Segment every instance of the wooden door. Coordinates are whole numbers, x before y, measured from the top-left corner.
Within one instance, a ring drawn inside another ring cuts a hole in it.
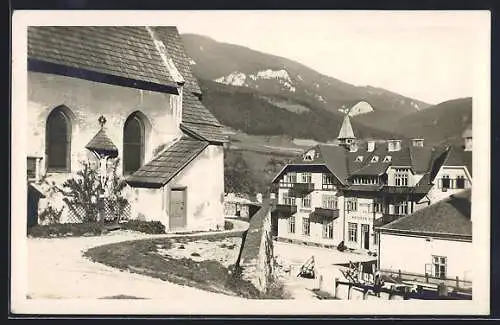
[[[181,188],[179,189],[175,188],[170,190],[170,202],[169,225],[170,230],[180,229],[184,229],[187,225],[186,214],[186,188]]]

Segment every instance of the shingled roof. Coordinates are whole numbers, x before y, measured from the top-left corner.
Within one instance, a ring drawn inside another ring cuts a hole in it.
[[[127,178],[126,181],[131,187],[143,187],[158,188],[164,186],[204,150],[209,144],[208,142],[195,139],[187,136],[183,136],[177,141],[159,154],[146,164]]]
[[[456,237],[464,239],[472,239],[471,202],[471,190],[465,190],[439,202],[417,211],[410,215],[402,217],[395,221],[385,225],[379,228],[382,233],[409,233],[417,235],[438,237]]]
[[[192,73],[188,55],[178,31],[177,27],[173,26],[157,26],[152,28],[158,36],[164,43],[168,52],[172,58],[178,70],[185,80],[184,86],[186,91],[198,94],[202,93],[197,80]]]
[[[207,108],[203,104],[196,96],[191,93],[185,92],[183,98],[183,114],[182,118],[184,123],[192,123],[208,125],[215,126],[222,126],[219,122]]]
[[[442,166],[465,166],[468,170],[470,175],[472,176],[472,151],[466,151],[462,148],[457,146],[450,146],[447,153]]]
[[[28,29],[28,66],[30,70],[45,72],[45,68],[64,75],[74,76],[101,82],[123,84],[127,86],[169,92],[175,92],[177,86],[161,58],[153,40],[146,27],[137,26],[31,26]]]
[[[87,149],[100,153],[109,155],[112,159],[118,156],[118,149],[107,135],[103,127],[98,132],[89,142],[86,146]]]
[[[185,133],[201,140],[207,141],[211,143],[220,144],[225,143],[229,141],[228,137],[222,133],[222,127],[216,126],[195,124],[189,123],[181,123],[181,128]]]

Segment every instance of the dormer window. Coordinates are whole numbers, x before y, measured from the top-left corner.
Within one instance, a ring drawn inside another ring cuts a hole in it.
[[[384,163],[388,163],[392,161],[392,156],[385,156],[383,161]]]
[[[371,163],[377,163],[379,161],[379,157],[377,156],[373,156],[371,160]]]
[[[316,155],[315,152],[315,150],[312,150],[308,151],[308,152],[304,154],[303,159],[305,161],[313,161]],[[318,155],[319,157],[319,152]]]
[[[359,162],[363,162],[363,156],[357,156],[356,160],[354,161]]]

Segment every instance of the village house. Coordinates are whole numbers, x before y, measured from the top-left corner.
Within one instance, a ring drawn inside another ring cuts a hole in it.
[[[261,200],[253,201],[246,197],[239,196],[234,193],[227,193],[224,198],[224,214],[226,218],[239,218],[248,220],[260,209],[262,202],[262,195],[258,196]]]
[[[402,140],[362,141],[356,140],[347,114],[338,136],[339,146],[318,145],[305,152],[303,156],[283,168],[273,180],[276,189],[277,205],[273,213],[273,224],[278,239],[313,243],[325,246],[336,246],[343,241],[347,248],[372,252],[378,252],[378,239],[373,227],[378,227],[425,207],[434,202],[426,198],[433,189],[440,186],[439,172],[449,167],[467,171],[467,164],[456,159],[458,149],[454,147],[433,147],[425,145],[424,139]],[[471,180],[467,178],[467,184],[471,185]]]
[[[407,216],[385,225],[376,229],[380,234],[378,264],[381,272],[394,275],[400,275],[404,279],[418,279],[419,281],[437,284],[444,281],[451,286],[470,287],[473,254],[472,239],[471,200],[471,190],[462,190],[449,197]]]
[[[28,115],[27,140],[28,146],[27,171],[29,183],[42,194],[39,211],[48,206],[65,207],[61,196],[50,191],[49,186],[59,186],[83,167],[80,162],[89,162],[94,166],[100,166],[100,173],[108,176],[114,160],[118,159],[117,174],[127,180],[126,197],[130,205],[130,218],[162,221],[167,230],[182,229],[216,229],[224,226],[223,199],[223,144],[227,138],[221,134],[221,125],[203,105],[201,91],[190,69],[189,60],[176,27],[94,27],[90,26],[56,27],[28,27]],[[62,222],[73,222],[69,209],[63,209]],[[30,220],[36,219],[36,209],[31,208]]]

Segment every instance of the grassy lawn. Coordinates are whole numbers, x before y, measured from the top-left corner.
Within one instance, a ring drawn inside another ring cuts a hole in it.
[[[241,232],[228,234],[206,235],[178,238],[162,238],[123,242],[96,247],[90,249],[83,254],[93,261],[97,262],[116,268],[157,278],[174,283],[194,287],[208,291],[247,298],[278,298],[271,295],[262,295],[250,282],[233,275],[234,264],[237,259],[241,244]]]

